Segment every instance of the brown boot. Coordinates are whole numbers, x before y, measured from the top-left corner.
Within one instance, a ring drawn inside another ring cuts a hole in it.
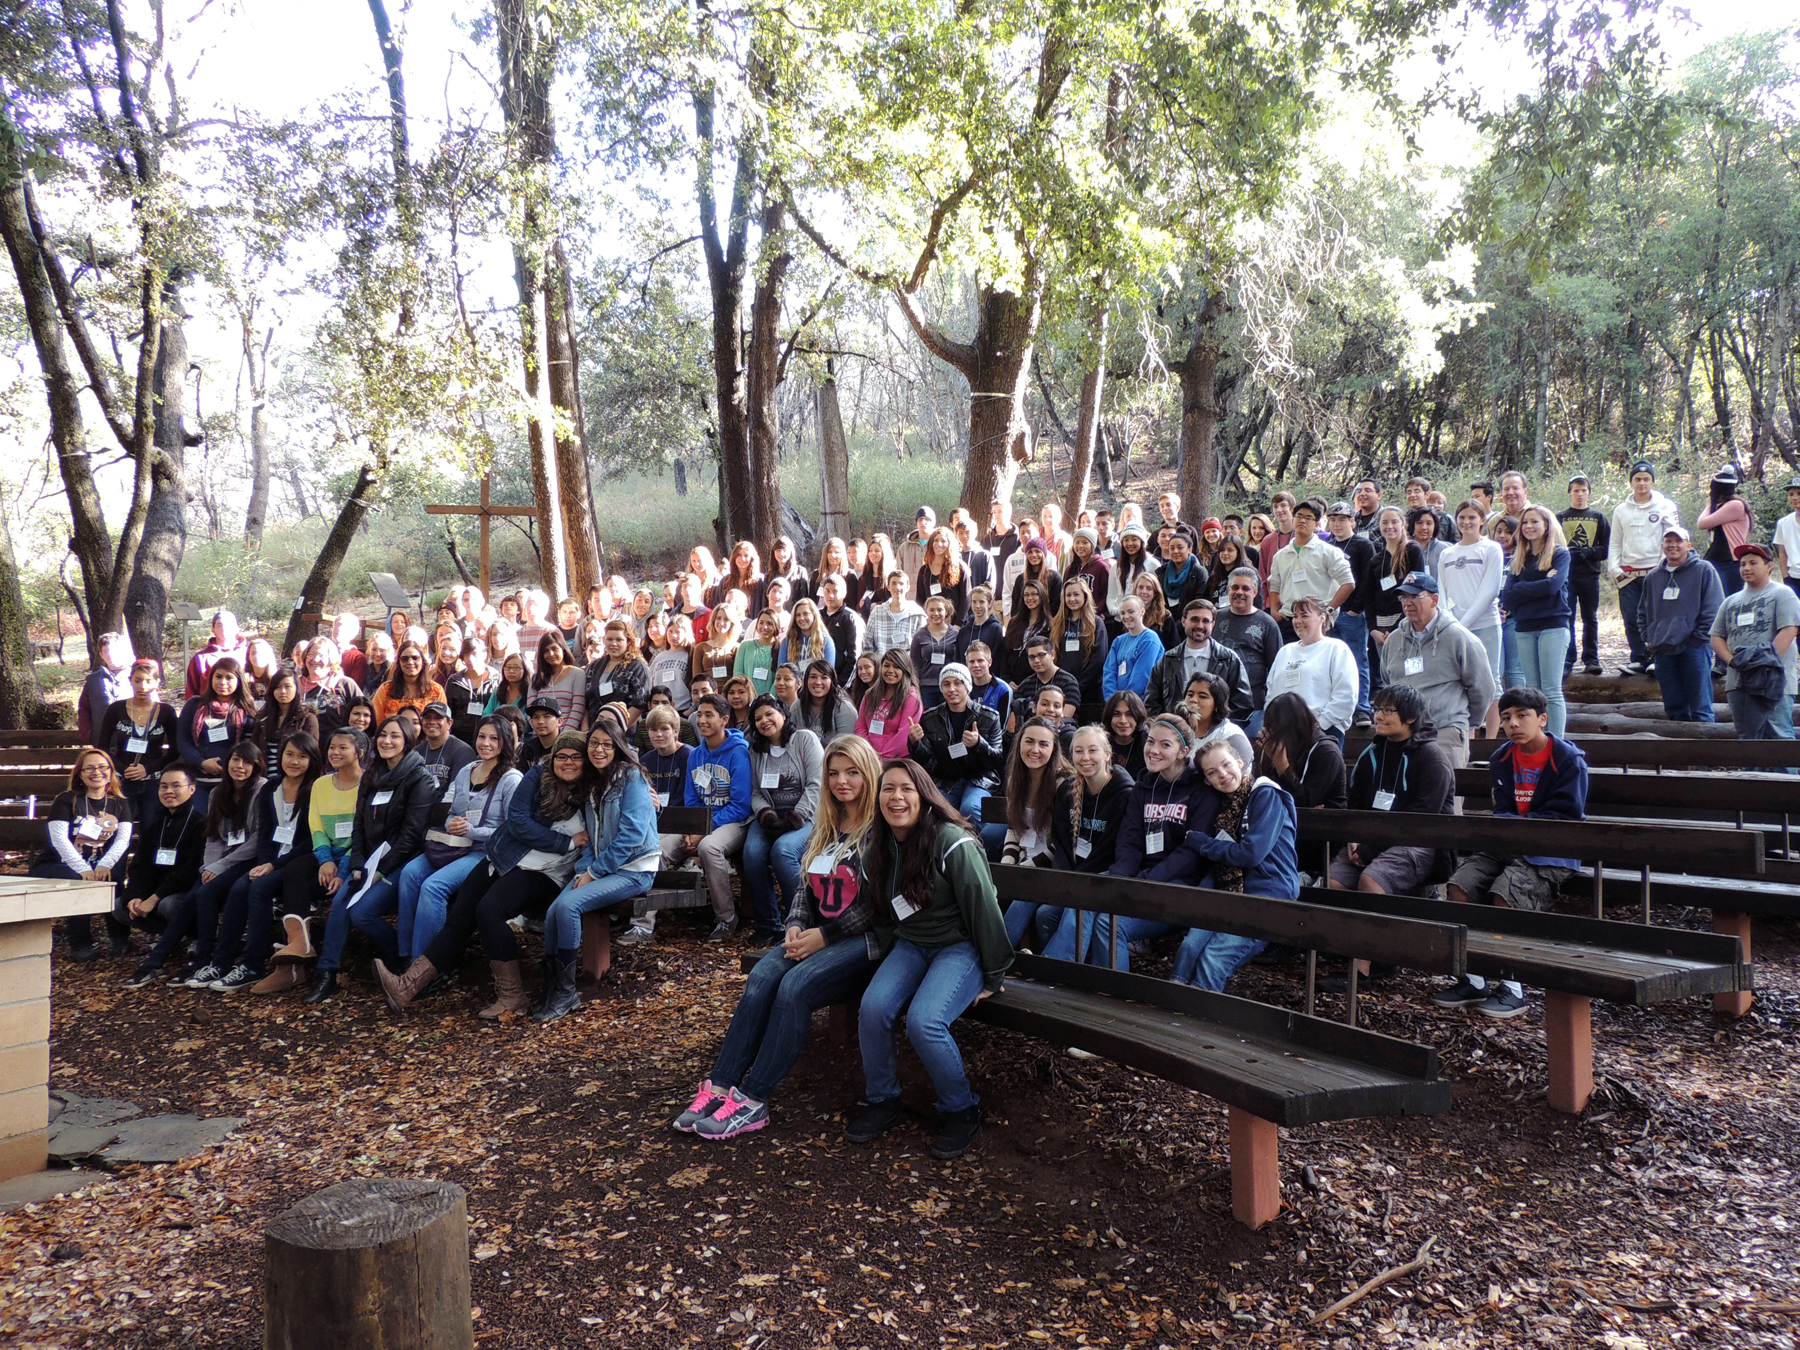
[[[253,994],[276,994],[297,988],[305,983],[305,970],[298,964],[290,963],[275,966],[267,976],[250,989]]]
[[[490,968],[496,991],[495,1001],[480,1011],[478,1015],[485,1020],[497,1020],[507,1013],[523,1015],[530,1010],[530,1003],[523,986],[519,960],[506,961],[490,961]]]
[[[315,956],[315,951],[310,939],[308,920],[298,914],[283,915],[283,924],[289,942],[272,953],[273,963],[285,963],[309,960]]]
[[[612,940],[610,917],[608,911],[597,911],[583,917],[580,971],[596,984],[610,969]]]
[[[437,968],[426,958],[421,956],[414,959],[402,975],[395,976],[387,968],[384,962],[378,959],[374,964],[374,969],[390,1008],[401,1014],[423,988],[437,975]]]

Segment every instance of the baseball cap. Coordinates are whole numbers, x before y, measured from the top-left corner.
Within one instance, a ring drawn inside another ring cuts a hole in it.
[[[537,698],[530,701],[526,708],[527,716],[535,715],[540,712],[547,712],[561,717],[561,709],[555,701],[547,698]]]
[[[453,715],[447,704],[441,701],[434,701],[424,705],[421,711],[421,716],[439,716],[447,719]]]
[[[1772,551],[1764,544],[1752,542],[1747,542],[1736,547],[1733,552],[1734,559],[1739,560],[1748,555],[1755,555],[1766,561],[1772,560]]]
[[[1795,475],[1789,479],[1785,486],[1785,490],[1800,490],[1800,475]]]
[[[1353,518],[1355,514],[1349,502],[1341,500],[1330,505],[1327,513],[1329,517],[1348,517]]]
[[[1678,523],[1671,523],[1663,531],[1664,538],[1674,534],[1684,540],[1690,540],[1691,536],[1688,530]]]
[[[1568,485],[1572,486],[1578,483],[1587,484],[1590,482],[1588,475],[1583,472],[1578,471],[1569,478]]]
[[[1655,478],[1655,467],[1649,460],[1640,460],[1631,464],[1630,475],[1634,476],[1639,473],[1647,473]]]
[[[935,519],[935,513],[933,509],[928,506],[922,506],[916,511],[915,519],[923,519],[928,518]]]
[[[1439,594],[1439,586],[1437,580],[1428,573],[1415,571],[1408,574],[1398,588],[1399,594],[1416,596],[1423,593]]]

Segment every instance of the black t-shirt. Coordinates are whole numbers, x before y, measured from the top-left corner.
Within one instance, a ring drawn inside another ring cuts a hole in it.
[[[129,802],[116,796],[93,797],[85,792],[65,791],[56,797],[44,819],[49,823],[62,823],[68,826],[70,842],[89,861],[97,859],[113,846],[113,838],[83,838],[80,832],[84,822],[102,814],[110,814],[121,823],[131,822],[133,818]],[[63,861],[54,846],[47,843],[34,864],[38,865]]]

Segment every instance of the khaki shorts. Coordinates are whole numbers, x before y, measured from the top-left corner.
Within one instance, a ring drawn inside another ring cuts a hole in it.
[[[1475,853],[1464,858],[1450,879],[1450,883],[1476,902],[1487,901],[1509,908],[1539,912],[1552,910],[1561,891],[1561,883],[1574,872],[1571,868],[1533,864],[1521,859],[1502,858],[1483,853]]]
[[[1428,848],[1392,847],[1379,852],[1366,867],[1351,862],[1343,850],[1339,851],[1329,864],[1329,878],[1347,889],[1356,889],[1361,878],[1366,875],[1387,894],[1399,895],[1416,893],[1429,884],[1438,860],[1438,850]]]

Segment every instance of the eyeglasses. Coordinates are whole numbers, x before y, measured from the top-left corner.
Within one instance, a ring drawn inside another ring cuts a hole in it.
[[[561,752],[553,756],[554,763],[582,764],[584,757],[581,753]]]

